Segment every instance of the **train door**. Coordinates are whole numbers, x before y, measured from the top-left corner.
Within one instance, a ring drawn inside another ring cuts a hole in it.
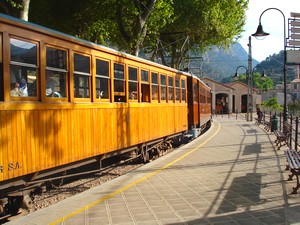
[[[189,129],[196,128],[199,124],[199,88],[198,81],[197,79],[193,79],[193,77],[189,77],[188,80],[188,111],[189,111],[188,115]]]

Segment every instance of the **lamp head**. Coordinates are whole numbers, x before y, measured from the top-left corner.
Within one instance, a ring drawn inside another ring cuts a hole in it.
[[[262,80],[266,80],[267,76],[265,74],[263,70],[261,77]]]
[[[233,78],[235,81],[238,80],[239,76],[237,72],[236,72],[234,76],[233,77]]]
[[[264,37],[270,35],[269,33],[263,31],[263,28],[260,22],[257,28],[257,31],[253,34],[250,36],[259,37]]]

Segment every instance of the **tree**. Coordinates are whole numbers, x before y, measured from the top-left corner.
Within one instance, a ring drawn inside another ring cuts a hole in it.
[[[245,10],[248,6],[248,0],[230,0],[226,1],[214,0],[209,1],[205,0],[187,0],[183,1],[179,0],[174,0],[174,12],[175,20],[167,24],[161,32],[160,38],[160,42],[164,43],[164,47],[160,47],[158,53],[162,59],[162,62],[166,61],[164,58],[166,54],[171,56],[170,64],[172,67],[179,68],[182,61],[187,54],[188,53],[203,52],[212,46],[216,46],[227,47],[240,37],[245,23]]]
[[[27,21],[28,21],[28,16],[29,10],[30,0],[22,0],[22,5],[20,15],[20,19]]]
[[[273,97],[275,98],[271,98],[264,102],[262,102],[262,107],[266,109],[267,108],[271,110],[274,110],[278,112],[283,112],[283,106],[279,105],[277,99],[278,98]]]
[[[265,90],[273,88],[273,84],[272,79],[268,77],[264,78],[261,77],[261,73],[257,72],[256,72],[254,73],[253,74],[253,87],[259,89],[261,91],[265,91]],[[240,76],[239,74],[238,80],[246,84],[248,84],[248,82],[246,74],[241,74]]]
[[[98,43],[117,48],[135,55],[139,53],[141,48],[146,53],[151,53],[151,59],[160,57],[162,62],[178,69],[190,52],[196,52],[203,51],[213,45],[222,46],[228,46],[236,40],[240,36],[245,20],[245,10],[248,5],[248,0],[230,0],[226,1],[216,0],[141,0],[88,0],[84,1],[74,0],[41,0],[32,2],[33,7],[30,10],[32,21]]]
[[[5,1],[0,3],[0,12],[16,17],[18,17],[23,20],[28,21],[28,16],[29,10],[30,0],[7,0]]]

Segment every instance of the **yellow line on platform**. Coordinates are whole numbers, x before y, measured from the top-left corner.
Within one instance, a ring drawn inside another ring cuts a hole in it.
[[[221,127],[220,123],[218,123],[218,128],[214,134],[212,135],[205,141],[199,145],[182,156],[176,159],[162,167],[158,169],[144,177],[137,180],[110,194],[105,196],[102,198],[88,205],[83,207],[72,213],[62,218],[51,223],[49,224],[51,225],[55,225],[68,219],[102,202],[122,192],[139,183],[150,178],[151,177],[155,175],[161,171],[167,168],[186,157],[204,145],[210,140],[220,131]]]

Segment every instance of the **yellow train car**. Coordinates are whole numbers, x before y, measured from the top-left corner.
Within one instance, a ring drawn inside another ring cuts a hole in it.
[[[211,104],[211,89],[201,80],[192,76],[187,78],[188,80],[187,85],[188,83],[188,112],[189,110],[188,117],[188,130],[192,132],[195,138],[202,133],[210,126],[211,122],[211,111],[212,113]]]
[[[22,187],[38,185],[57,173],[106,158],[111,156],[133,151],[145,161],[149,160],[153,151],[159,154],[160,146],[170,145],[174,137],[180,137],[189,129],[188,118],[192,111],[188,105],[188,78],[197,83],[197,96],[200,96],[200,80],[193,77],[188,73],[183,72],[80,39],[43,27],[0,14],[0,161],[0,215],[4,210],[6,202],[15,203],[15,197],[26,192]],[[203,106],[198,102],[192,117],[198,120],[191,123],[200,125],[200,112],[210,113],[208,106]],[[209,90],[206,85],[205,94],[207,99]]]

